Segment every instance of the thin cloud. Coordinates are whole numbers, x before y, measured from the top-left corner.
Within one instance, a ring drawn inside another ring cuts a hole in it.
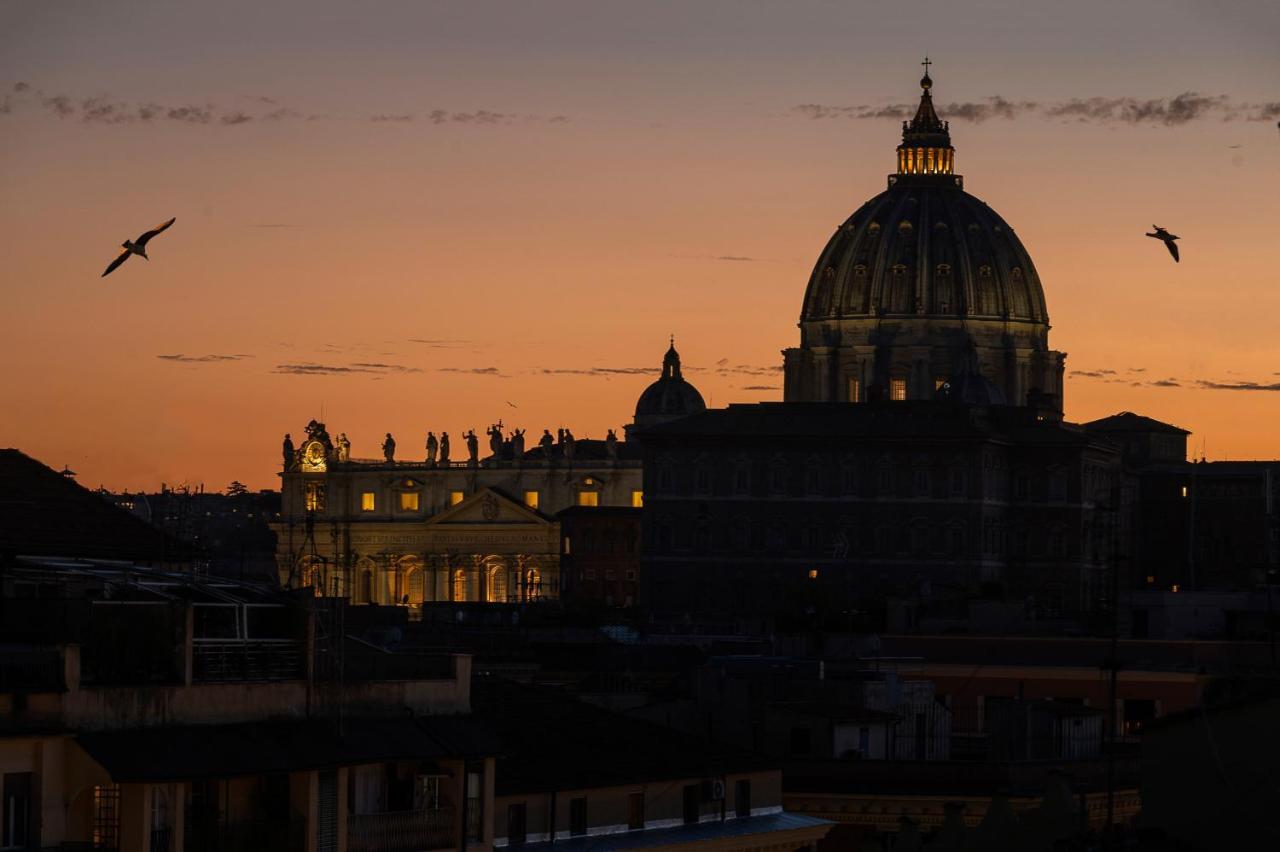
[[[631,375],[642,375],[658,372],[653,366],[647,367],[602,367],[580,368],[541,368],[535,371],[540,374],[547,375],[573,375],[596,376]]]
[[[155,357],[161,360],[177,363],[193,364],[202,363],[213,363],[243,360],[253,356],[238,354],[220,354],[190,355],[178,353],[179,354],[160,354]]]
[[[47,93],[24,81],[17,81],[0,102],[0,115],[14,113],[23,108],[43,111],[62,119],[77,119],[85,123],[102,125],[151,124],[163,122],[204,125],[237,126],[258,122],[315,121],[329,118],[327,114],[305,114],[268,96],[244,95],[239,97],[261,107],[257,109],[222,106],[211,102],[176,104],[133,101],[106,95],[79,97],[64,93]],[[434,124],[506,125],[524,122],[564,123],[570,121],[569,116],[508,113],[484,109],[470,110],[433,109],[422,117]],[[368,116],[371,122],[409,123],[418,117],[408,112],[388,112]]]
[[[769,385],[748,385],[744,386],[740,386],[740,390],[755,391],[774,391],[779,390],[779,386]]]
[[[1280,382],[1268,383],[1263,383],[1251,381],[1229,382],[1219,382],[1207,380],[1197,380],[1196,384],[1200,387],[1206,389],[1236,391],[1280,391]]]
[[[412,343],[432,348],[455,348],[474,345],[472,341],[460,339],[436,339],[410,338],[406,341]]]
[[[1150,383],[1150,386],[1155,387],[1182,387],[1181,383],[1175,379],[1171,378],[1154,381]]]
[[[1173,127],[1210,119],[1229,121],[1265,121],[1280,117],[1280,102],[1240,102],[1225,94],[1210,94],[1188,91],[1170,97],[1142,98],[1131,96],[1093,96],[1053,102],[1014,101],[995,94],[978,100],[937,104],[937,110],[941,117],[979,123],[991,120],[1013,120],[1026,116],[1058,121],[1112,125],[1147,125]],[[915,103],[832,105],[807,103],[794,106],[790,110],[793,115],[814,120],[825,119],[910,119],[918,108]]]
[[[278,364],[271,372],[278,374],[297,375],[332,375],[365,374],[383,375],[422,372],[419,368],[394,364],[355,362],[349,365],[335,365],[310,362]]]
[[[446,367],[436,368],[437,372],[455,373],[499,377],[507,378],[507,374],[502,373],[500,369],[494,366],[487,366],[485,367],[466,368],[452,367]]]

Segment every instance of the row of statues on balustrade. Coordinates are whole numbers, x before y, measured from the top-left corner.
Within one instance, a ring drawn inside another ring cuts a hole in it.
[[[517,463],[524,460],[526,451],[525,430],[516,428],[504,436],[504,425],[500,420],[486,429],[491,457],[494,462],[509,459]],[[336,441],[330,438],[326,425],[313,419],[306,427],[307,443],[318,442],[324,446],[326,461],[349,462],[351,444],[345,433],[340,433]],[[544,460],[551,463],[559,447],[559,456],[567,465],[575,461],[577,440],[569,428],[558,428],[555,437],[546,428],[537,445]],[[439,437],[429,430],[425,441],[426,463],[428,467],[450,467],[451,442],[448,432],[442,432]],[[303,449],[295,448],[290,434],[286,434],[283,443],[283,459],[286,470],[294,469],[302,460]],[[466,445],[469,467],[479,467],[479,439],[474,430],[469,430],[462,436]],[[618,461],[618,437],[613,429],[609,429],[604,442],[608,462]],[[387,463],[395,463],[396,441],[388,431],[382,444],[383,457]]]

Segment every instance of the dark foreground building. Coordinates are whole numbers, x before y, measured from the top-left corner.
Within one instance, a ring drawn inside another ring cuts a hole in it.
[[[871,403],[763,403],[708,411],[645,431],[645,573],[649,607],[660,612],[712,612],[745,615],[813,611],[836,602],[899,596],[966,595],[987,591],[1029,600],[1047,615],[1087,611],[1101,590],[1105,558],[1106,501],[1119,475],[1119,454],[1114,445],[1026,407],[980,406],[946,399]]]

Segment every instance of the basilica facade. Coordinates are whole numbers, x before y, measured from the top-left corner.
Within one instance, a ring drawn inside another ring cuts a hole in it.
[[[560,513],[569,507],[628,509],[638,513],[643,503],[641,464],[636,442],[610,433],[603,439],[576,439],[570,430],[547,431],[527,448],[523,431],[505,432],[500,423],[489,427],[486,454],[474,432],[463,435],[464,458],[451,457],[447,436],[429,433],[422,458],[401,458],[389,433],[384,441],[382,458],[353,458],[344,432],[333,438],[325,424],[312,421],[298,446],[286,435],[281,471],[282,511],[277,525],[277,565],[281,583],[290,588],[310,587],[319,595],[345,597],[356,603],[408,606],[413,613],[432,602],[524,603],[559,599],[563,588],[562,559],[575,555],[573,539],[562,532]],[[659,424],[704,409],[701,396],[680,374],[680,360],[673,343],[665,356],[661,375],[641,393],[628,435],[636,425]]]

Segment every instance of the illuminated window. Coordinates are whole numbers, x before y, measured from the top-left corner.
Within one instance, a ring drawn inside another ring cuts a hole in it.
[[[818,569],[810,569],[808,572],[808,579],[814,580],[818,578]]]
[[[946,382],[946,378],[935,378],[934,382],[935,388],[935,392],[941,389]]]
[[[461,491],[451,491],[449,495],[449,505],[451,506],[459,504],[465,497],[465,493]]]
[[[305,487],[304,498],[304,502],[305,510],[309,512],[322,512],[325,508],[325,486],[320,483],[307,483]]]
[[[567,555],[571,553],[571,541],[569,536],[565,536],[563,540],[563,553]]]
[[[539,492],[535,490],[524,491],[524,502],[526,506],[533,509],[537,509],[539,506]]]
[[[585,490],[578,491],[578,506],[595,507],[599,505],[599,496],[598,492]]]
[[[419,494],[416,492],[401,492],[399,496],[400,508],[403,511],[418,511],[419,507]]]
[[[854,376],[847,379],[847,401],[852,402],[861,402],[861,389],[860,380]]]
[[[633,490],[631,493],[631,506],[635,508],[643,508],[643,491],[639,490]]]
[[[1154,575],[1148,575],[1145,581],[1149,584],[1154,584],[1155,580],[1155,579]]]
[[[1178,593],[1180,590],[1180,586],[1177,584],[1173,584],[1171,587],[1171,591],[1174,593]]]
[[[361,510],[367,512],[375,511],[376,505],[375,492],[363,492],[361,496]]]
[[[1189,491],[1187,486],[1181,486],[1181,497],[1186,498],[1188,495]]]
[[[890,378],[890,399],[894,401],[904,401],[907,397],[907,383],[905,378]]]

